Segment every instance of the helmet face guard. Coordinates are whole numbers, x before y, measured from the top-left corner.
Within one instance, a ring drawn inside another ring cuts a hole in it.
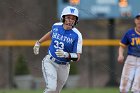
[[[76,17],[76,19],[75,26],[78,22],[78,17],[79,13],[77,8],[70,6],[68,6],[64,8],[61,15],[61,20],[64,24],[65,21],[64,16],[69,15],[77,16]]]

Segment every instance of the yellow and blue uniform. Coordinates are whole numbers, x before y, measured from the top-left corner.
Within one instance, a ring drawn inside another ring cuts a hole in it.
[[[129,29],[125,34],[122,39],[120,43],[120,45],[124,47],[128,45],[128,53],[126,54],[135,56],[140,57],[140,33],[138,32],[133,28],[134,29]]]
[[[120,92],[123,93],[128,93],[128,92],[131,87],[131,91],[134,93],[140,93],[140,73],[139,75],[140,71],[140,33],[138,31],[137,32],[135,28],[131,29],[129,29],[125,34],[122,39],[120,43],[121,46],[126,47],[126,46],[128,47],[128,51],[127,53],[128,55],[125,61],[125,62],[122,73],[120,84]]]

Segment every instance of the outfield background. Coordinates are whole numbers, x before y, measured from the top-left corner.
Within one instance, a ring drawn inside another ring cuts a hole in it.
[[[31,0],[1,0],[0,3],[0,62],[0,75],[1,73],[0,82],[0,88],[3,89],[19,88],[24,89],[40,89],[44,88],[44,81],[42,77],[41,66],[41,61],[47,52],[49,41],[42,44],[41,50],[39,55],[35,56],[33,53],[33,46],[36,40],[41,37],[50,30],[52,25],[60,19],[57,16],[58,13],[57,8],[59,0],[35,0],[37,1]],[[81,32],[83,36],[84,41],[83,42],[83,52],[80,62],[76,63],[72,63],[71,66],[70,76],[66,85],[65,86],[66,89],[73,88],[100,88],[113,87],[117,87],[116,90],[118,89],[123,64],[117,64],[117,60],[119,41],[125,32],[130,28],[134,26],[133,17],[126,15],[125,14],[124,18],[114,18],[108,19],[104,18],[100,19],[83,19],[79,20],[77,27]],[[19,84],[17,83],[18,79],[20,82]],[[25,76],[27,80],[24,81]],[[111,22],[113,19],[113,25]],[[126,52],[125,55],[126,57]],[[74,92],[77,93],[79,92]],[[99,92],[102,93],[104,92]],[[110,92],[105,92],[108,93]],[[114,93],[116,92],[111,92]]]

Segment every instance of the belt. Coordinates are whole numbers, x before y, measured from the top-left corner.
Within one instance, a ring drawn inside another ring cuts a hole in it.
[[[129,54],[128,55],[136,57],[140,57],[140,56]]]
[[[56,63],[62,65],[66,65],[70,63],[68,62],[62,62],[58,60],[52,56],[50,56],[50,60],[51,60]]]

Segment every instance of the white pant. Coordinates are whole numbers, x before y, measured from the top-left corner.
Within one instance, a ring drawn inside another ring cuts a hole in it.
[[[51,60],[50,59],[50,55],[48,55],[43,59],[42,64],[42,70],[46,85],[46,89],[45,89],[44,93],[60,93],[64,85],[65,84],[68,77],[70,68],[70,64],[64,65],[58,64],[56,63]]]
[[[134,56],[128,55],[124,65],[121,78],[120,87],[120,92],[125,93],[127,93],[131,87],[131,91],[133,91],[135,93],[140,93],[140,57],[136,57]]]

